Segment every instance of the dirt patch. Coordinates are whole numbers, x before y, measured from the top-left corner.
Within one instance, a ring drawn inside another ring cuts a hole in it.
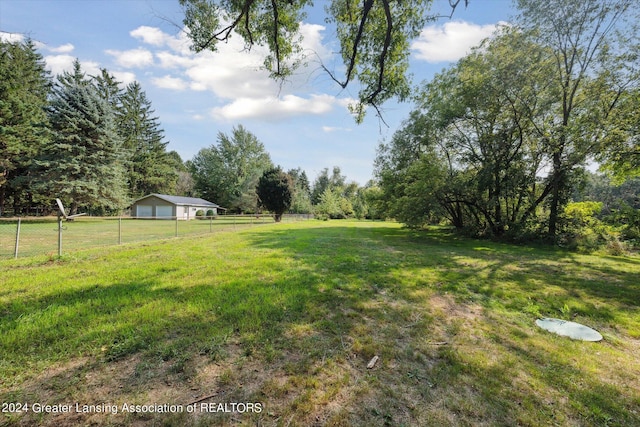
[[[460,319],[464,321],[474,323],[482,318],[483,310],[482,306],[475,304],[465,304],[457,303],[454,298],[446,294],[434,294],[428,300],[427,305],[432,313],[437,316],[444,315],[444,316],[456,319]]]

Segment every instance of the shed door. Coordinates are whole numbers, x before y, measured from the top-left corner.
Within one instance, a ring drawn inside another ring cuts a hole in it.
[[[159,217],[172,217],[173,215],[172,206],[156,206],[156,216]]]
[[[148,205],[138,205],[137,208],[137,217],[151,217],[152,215],[152,206]]]

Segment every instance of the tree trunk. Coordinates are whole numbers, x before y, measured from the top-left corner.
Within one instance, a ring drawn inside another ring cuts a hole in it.
[[[564,179],[563,175],[561,157],[560,153],[554,153],[553,158],[552,187],[551,194],[550,211],[548,232],[548,236],[553,239],[557,233],[558,220],[559,216],[559,211],[561,204],[561,193]]]

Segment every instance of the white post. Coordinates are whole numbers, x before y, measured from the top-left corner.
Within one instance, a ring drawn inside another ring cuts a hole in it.
[[[18,217],[18,221],[17,225],[15,243],[14,258],[18,259],[19,247],[20,232],[21,226],[21,217]]]
[[[61,257],[62,255],[62,216],[58,214],[58,256]]]

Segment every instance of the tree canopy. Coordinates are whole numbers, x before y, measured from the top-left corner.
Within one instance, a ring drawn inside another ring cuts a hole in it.
[[[520,0],[521,16],[517,25],[503,28],[479,47],[427,83],[417,97],[417,107],[389,142],[379,148],[376,168],[387,212],[410,226],[420,226],[445,217],[455,226],[479,234],[519,237],[530,233],[555,239],[566,230],[569,202],[588,162],[598,158],[616,171],[633,170],[638,163],[630,154],[637,149],[637,93],[640,81],[637,65],[638,31],[633,30],[638,23],[629,17],[638,15],[637,4],[628,0],[597,1],[593,0],[543,2]]]
[[[168,153],[162,129],[143,90],[136,81],[126,87],[104,68],[95,76],[86,75],[77,59],[72,71],[63,73],[53,80],[45,68],[44,61],[32,42],[0,42],[0,214],[12,210],[14,214],[46,213],[58,196],[74,210],[81,208],[97,214],[117,213],[133,199],[147,192],[173,192],[177,189],[178,173],[186,169],[178,153]]]
[[[258,196],[259,205],[274,213],[275,222],[280,222],[283,214],[290,208],[293,198],[294,192],[292,178],[279,167],[267,169],[260,178],[258,182],[256,191]]]
[[[58,77],[48,110],[52,133],[52,141],[44,150],[38,163],[39,169],[38,186],[52,196],[60,197],[69,206],[73,215],[79,206],[103,206],[116,209],[126,206],[126,182],[124,178],[124,157],[122,149],[122,141],[116,129],[115,115],[109,104],[101,97],[96,86],[82,71],[79,62],[75,61],[73,72],[65,72]]]
[[[256,136],[241,125],[233,128],[230,136],[221,132],[218,134],[217,143],[202,149],[198,153],[188,165],[195,181],[195,189],[201,196],[218,204],[228,209],[232,212],[255,212],[257,207],[256,185],[263,172],[273,166],[270,156]]]
[[[49,73],[45,69],[44,60],[30,40],[25,43],[10,43],[0,39],[0,215],[4,210],[6,200],[11,199],[14,209],[19,207],[23,202],[33,201],[34,195],[28,184],[34,159],[48,140],[48,124],[45,110],[51,85]]]
[[[362,121],[366,107],[372,106],[379,114],[379,106],[387,100],[393,98],[405,101],[411,93],[411,81],[408,72],[410,42],[419,35],[425,24],[436,19],[436,15],[428,13],[433,0],[363,0],[331,0],[325,7],[327,23],[335,26],[336,36],[340,45],[339,53],[345,68],[344,75],[340,75],[323,64],[322,67],[340,87],[345,88],[354,81],[359,82],[358,102],[351,107],[358,121]],[[299,26],[307,11],[314,3],[310,0],[179,0],[184,9],[184,24],[188,28],[193,50],[197,52],[207,50],[215,51],[218,43],[226,41],[235,33],[242,37],[248,51],[254,46],[266,46],[269,52],[263,63],[273,79],[284,80],[305,62],[299,30]],[[449,0],[451,14],[460,3],[468,4],[469,0]]]

